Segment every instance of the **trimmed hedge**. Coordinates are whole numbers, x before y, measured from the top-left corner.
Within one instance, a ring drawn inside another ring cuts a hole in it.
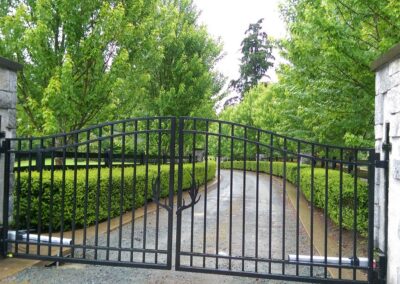
[[[342,224],[344,228],[352,230],[354,223],[354,177],[346,173],[342,173]],[[328,170],[328,215],[333,222],[338,225],[340,220],[339,210],[340,198],[340,172],[336,170]],[[364,180],[357,179],[357,227],[358,231],[361,235],[366,236],[368,232],[368,185]],[[325,210],[326,170],[322,168],[314,168],[314,206]],[[308,201],[311,201],[311,174],[312,170],[310,166],[302,164],[300,167],[300,189]],[[297,185],[297,171],[298,167],[297,163],[286,162],[286,180]],[[283,162],[272,162],[272,174],[276,176],[283,177]],[[270,173],[270,163],[262,161],[258,163],[260,171],[266,173]],[[256,171],[257,167],[256,161],[246,161],[246,169],[250,171]],[[233,169],[243,169],[243,161],[233,161]],[[229,169],[231,165],[231,161],[221,162],[221,168]]]
[[[86,178],[86,169],[77,170],[76,187],[76,206],[74,218],[74,170],[65,170],[64,209],[62,204],[63,172],[58,170],[53,172],[53,185],[51,185],[51,171],[43,171],[41,180],[39,172],[31,172],[30,185],[30,204],[28,204],[29,182],[28,172],[21,173],[19,179],[20,187],[19,198],[17,194],[17,187],[14,191],[14,222],[19,221],[19,228],[27,228],[27,215],[30,219],[30,228],[38,228],[39,214],[39,200],[40,182],[42,183],[41,212],[40,221],[43,232],[49,230],[50,220],[53,231],[60,230],[62,214],[64,219],[64,230],[71,229],[74,220],[76,228],[84,227],[86,210],[86,225],[93,225],[96,221],[96,211],[98,205],[98,221],[107,220],[109,208],[111,218],[120,215],[120,207],[121,197],[123,201],[123,212],[131,210],[134,202],[135,209],[144,205],[145,199],[152,200],[152,180],[156,178],[158,173],[156,165],[149,165],[147,181],[145,174],[145,166],[136,166],[136,191],[133,190],[134,177],[133,173],[134,167],[124,167],[124,181],[121,185],[121,168],[112,168],[112,178],[110,184],[110,168],[102,168],[100,173],[99,196],[97,196],[98,178],[98,169],[88,169],[87,204],[85,208]],[[170,165],[162,165],[160,173],[160,198],[168,196]],[[189,189],[192,181],[192,164],[183,164],[183,189]],[[195,178],[203,185],[205,177],[205,162],[195,164]],[[207,180],[211,180],[215,177],[216,169],[215,161],[208,161]],[[175,166],[174,191],[177,192],[178,174],[178,167]],[[19,215],[16,213],[18,200],[19,202]],[[148,188],[146,198],[145,193],[146,184]],[[108,201],[109,193],[111,200],[110,205]],[[18,176],[14,184],[18,184]],[[53,206],[50,208],[51,197]]]

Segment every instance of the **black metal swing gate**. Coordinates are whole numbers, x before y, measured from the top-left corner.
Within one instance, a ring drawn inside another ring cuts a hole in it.
[[[17,257],[69,262],[167,269],[172,269],[172,257],[174,252],[176,270],[224,274],[309,282],[374,282],[373,218],[375,154],[374,150],[337,147],[313,143],[287,137],[252,127],[218,120],[184,117],[153,117],[132,119],[98,125],[79,131],[37,138],[6,139],[1,147],[5,159],[5,197],[12,188],[12,218],[3,220],[2,252]],[[173,220],[176,213],[176,245],[173,247]],[[14,186],[9,185],[10,169],[14,176]],[[9,212],[9,203],[4,201],[3,212]]]

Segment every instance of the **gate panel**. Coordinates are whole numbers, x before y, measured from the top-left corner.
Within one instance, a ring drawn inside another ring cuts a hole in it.
[[[157,117],[132,119],[99,125],[83,130],[58,135],[35,138],[18,138],[11,141],[14,146],[8,151],[8,155],[15,154],[14,220],[9,229],[7,243],[11,248],[10,253],[17,257],[86,263],[171,269],[171,264],[175,145],[175,117]],[[142,212],[134,210],[140,207],[144,207]]]
[[[182,192],[182,158],[179,162],[177,221],[176,270],[213,273],[310,282],[363,282],[372,281],[373,225],[373,193],[374,163],[373,150],[345,148],[312,143],[287,137],[252,127],[233,123],[206,119],[184,117],[179,119],[179,157],[189,154],[192,158],[192,184],[205,183],[206,179],[197,183],[195,162],[203,161],[206,165],[206,172],[216,166],[217,179],[203,187],[196,187],[188,193]]]

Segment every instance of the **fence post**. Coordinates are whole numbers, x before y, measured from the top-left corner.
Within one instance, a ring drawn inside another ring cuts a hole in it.
[[[7,139],[16,138],[16,113],[17,91],[17,72],[22,69],[22,65],[19,64],[0,57],[0,134],[1,132],[0,141],[0,207],[0,221],[2,224],[0,226],[2,233],[0,241],[7,236],[7,227],[8,223],[11,219],[12,205],[12,199],[13,179],[12,166],[14,162],[14,156],[7,152],[9,148],[12,147],[11,141]],[[0,249],[3,253],[6,253],[7,245],[4,241]]]
[[[11,141],[7,139],[2,142],[2,150],[4,153],[4,160],[3,183],[3,195],[2,216],[2,241],[1,254],[4,258],[8,252],[8,248],[6,240],[8,236],[9,220],[11,214],[10,207],[10,202],[12,199],[10,198],[11,176],[12,172],[11,161],[11,154],[9,153]]]

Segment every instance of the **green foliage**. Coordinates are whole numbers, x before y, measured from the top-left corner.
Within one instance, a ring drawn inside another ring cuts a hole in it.
[[[342,198],[340,198],[340,171],[332,170],[328,170],[328,185],[327,189],[328,195],[328,215],[335,224],[340,225],[339,204],[342,204],[342,224],[345,229],[353,229],[354,223],[354,196],[355,192],[354,179],[350,174],[342,173]],[[314,168],[313,177],[313,191],[311,184],[312,170],[310,166],[302,164],[300,167],[300,189],[308,201],[311,201],[311,192],[313,192],[313,202],[314,206],[323,209],[325,208],[326,184],[326,169]],[[368,232],[368,186],[366,182],[359,179],[357,181],[357,228],[359,233],[366,236]],[[297,163],[286,162],[286,179],[297,186],[298,182],[297,174],[298,172],[298,167]],[[284,162],[272,162],[272,174],[280,177],[284,176]],[[270,163],[262,161],[259,164],[259,171],[270,174]],[[246,161],[246,169],[250,171],[257,171],[257,161]],[[243,169],[243,161],[233,161],[233,169]],[[231,166],[231,161],[221,162],[221,168],[229,169]]]
[[[99,177],[96,169],[89,169],[86,183],[86,169],[78,170],[75,178],[73,170],[65,170],[65,181],[62,171],[44,171],[40,179],[40,172],[32,172],[30,178],[28,172],[22,172],[17,181],[20,191],[14,190],[14,196],[16,203],[14,209],[14,222],[19,222],[20,228],[26,228],[28,215],[30,220],[30,228],[38,228],[39,219],[43,230],[49,230],[50,223],[53,230],[60,230],[63,216],[64,224],[64,230],[70,229],[74,221],[77,228],[94,224],[98,213],[98,221],[107,220],[109,209],[111,218],[120,215],[120,203],[123,199],[123,213],[133,208],[138,208],[144,205],[145,200],[149,201],[153,198],[152,187],[152,182],[158,175],[158,167],[152,164],[149,168],[147,179],[145,166],[137,166],[136,171],[136,179],[134,179],[134,167],[124,167],[124,177],[121,181],[122,168],[112,168],[112,178],[110,178],[110,169],[102,168]],[[160,197],[167,197],[169,188],[169,176],[170,170],[169,165],[162,165],[160,173]],[[183,189],[189,189],[192,181],[192,164],[183,164]],[[205,163],[195,163],[195,180],[203,184],[205,180]],[[214,179],[216,165],[214,161],[208,161],[207,176],[208,181]],[[177,192],[178,173],[176,165],[174,180],[174,191]],[[74,199],[76,208],[74,213]],[[86,212],[86,225],[85,222],[85,210]],[[64,208],[62,205],[64,199]],[[19,209],[19,215],[16,214]]]
[[[287,0],[282,3],[281,14],[285,20],[288,32],[287,39],[280,41],[281,55],[287,63],[281,64],[277,72],[278,80],[275,84],[248,91],[243,102],[238,106],[227,109],[221,113],[221,118],[230,117],[233,121],[247,124],[252,123],[259,128],[271,130],[290,136],[324,143],[357,147],[363,146],[372,147],[374,142],[374,74],[370,69],[370,64],[381,54],[400,41],[400,5],[398,0],[372,0],[368,1],[352,0]]]
[[[167,1],[160,16],[160,35],[163,40],[162,45],[163,53],[156,65],[151,69],[148,87],[149,95],[145,103],[146,110],[155,115],[190,116],[201,116],[214,117],[213,107],[214,101],[211,97],[217,94],[222,87],[223,83],[222,77],[212,70],[221,52],[221,46],[209,37],[206,28],[196,25],[198,14],[189,1],[185,0],[178,5],[173,1]]]
[[[246,36],[241,43],[242,49],[241,48],[242,55],[240,69],[240,79],[230,81],[230,86],[243,95],[249,90],[260,82],[260,80],[266,76],[266,72],[273,66],[273,61],[274,57],[272,55],[272,45],[266,33],[262,31],[262,25],[263,19],[259,19],[255,24],[250,24],[248,29],[245,33]]]
[[[280,120],[282,119],[279,114],[279,101],[274,96],[275,85],[271,84],[267,86],[261,84],[248,91],[240,104],[225,109],[219,116],[220,119],[258,127],[262,129],[274,130],[278,129]]]
[[[276,95],[286,104],[285,110],[293,117],[298,117],[309,137],[320,142],[326,142],[351,146],[373,146],[374,96],[374,74],[370,69],[371,62],[393,45],[400,40],[399,33],[400,29],[398,12],[400,8],[399,0],[372,0],[368,1],[350,0],[320,0],[316,1],[302,0],[295,1],[287,0],[282,7],[282,14],[285,19],[288,28],[289,36],[287,40],[282,41],[282,55],[291,64],[284,65],[279,72],[279,90]],[[288,134],[299,128],[294,120],[289,120],[285,129]]]
[[[86,1],[74,0],[50,0],[34,1],[15,0],[1,1],[0,10],[0,54],[25,65],[18,81],[18,131],[20,135],[41,135],[45,133],[68,132],[101,122],[137,116],[171,115],[196,115],[213,116],[213,96],[219,92],[223,79],[213,68],[221,53],[221,46],[209,36],[205,28],[197,24],[197,13],[190,0],[109,1],[95,0]]]

